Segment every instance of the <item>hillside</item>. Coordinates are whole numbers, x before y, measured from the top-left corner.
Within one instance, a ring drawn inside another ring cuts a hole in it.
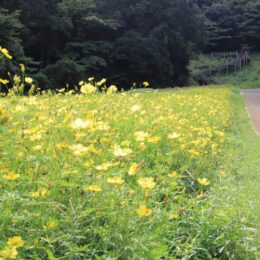
[[[224,73],[218,73],[210,77],[210,81],[215,84],[228,84],[240,87],[241,88],[260,88],[260,54],[256,53],[250,54],[250,63],[246,67],[238,68],[237,71],[230,71],[226,72],[226,64],[230,63],[235,58],[231,57],[224,57],[225,53],[223,52],[222,57],[211,55],[204,55],[202,54],[191,60],[189,68],[191,72],[191,75],[195,75],[205,70],[210,70],[212,67],[212,71],[216,66],[224,66]],[[197,85],[193,81],[192,86],[193,84]],[[228,52],[226,55],[228,56]]]

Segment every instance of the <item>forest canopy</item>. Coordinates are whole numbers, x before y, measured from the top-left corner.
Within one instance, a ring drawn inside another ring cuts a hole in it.
[[[191,56],[198,52],[250,50],[259,52],[260,40],[260,2],[256,0],[162,0],[43,0],[39,1],[31,0],[0,0],[0,46],[7,48],[13,56],[13,61],[0,61],[0,76],[4,76],[8,71],[15,72],[19,69],[19,64],[25,64],[29,75],[32,75],[42,89],[51,88],[61,88],[68,84],[72,86],[76,84],[82,79],[92,76],[99,78],[107,77],[111,83],[123,88],[128,88],[134,83],[138,83],[148,80],[152,86],[161,87],[186,85],[189,78],[188,64]]]

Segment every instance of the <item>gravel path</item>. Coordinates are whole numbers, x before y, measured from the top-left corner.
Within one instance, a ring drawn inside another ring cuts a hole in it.
[[[249,115],[252,121],[252,123],[256,132],[259,137],[260,135],[260,89],[247,89],[242,92],[242,94],[244,97],[244,99],[248,109]]]

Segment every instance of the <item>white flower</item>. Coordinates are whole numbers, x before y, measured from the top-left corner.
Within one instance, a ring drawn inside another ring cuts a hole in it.
[[[88,121],[83,121],[83,120],[79,118],[75,120],[72,124],[72,128],[78,130],[84,129],[88,128],[91,124],[91,121],[87,120]]]
[[[133,105],[131,108],[132,113],[133,112],[136,112],[140,110],[141,110],[141,106],[139,105]]]

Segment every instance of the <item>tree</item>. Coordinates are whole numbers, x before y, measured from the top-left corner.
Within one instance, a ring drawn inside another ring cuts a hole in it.
[[[260,2],[257,0],[233,0],[227,1],[223,0],[215,1],[198,1],[198,3],[201,7],[204,14],[207,27],[208,38],[207,51],[232,51],[241,49],[246,47],[253,50],[259,50],[260,42]]]
[[[162,86],[184,85],[188,78],[187,66],[192,53],[200,49],[204,41],[203,20],[198,7],[191,0],[47,0],[38,1],[32,0],[16,0],[8,1],[0,0],[0,5],[13,12],[20,12],[20,23],[23,29],[21,34],[18,38],[24,49],[26,55],[32,58],[35,62],[28,67],[42,87],[63,87],[67,83],[74,85],[82,77],[93,76],[97,78],[108,77],[111,83],[115,83],[122,87],[127,88],[131,86],[133,82],[140,82],[148,80],[156,86]]]
[[[189,62],[190,53],[200,46],[203,33],[203,21],[198,8],[190,1],[172,0],[174,1],[164,0],[122,1],[114,0],[112,2],[102,1],[102,8],[107,10],[111,17],[117,17],[122,25],[120,30],[121,36],[115,41],[113,53],[111,57],[112,63],[111,65],[112,75],[116,76],[116,71],[121,71],[118,77],[125,82],[144,80],[148,80],[155,83],[157,86],[174,85],[181,85],[185,84],[188,77],[188,73],[187,66]],[[187,12],[187,16],[182,15]],[[153,62],[156,61],[156,66]]]
[[[13,63],[18,65],[19,61],[21,63],[25,61],[25,57],[22,45],[21,37],[21,33],[23,29],[23,27],[19,20],[19,15],[20,15],[19,11],[16,11],[12,13],[9,12],[5,9],[0,9],[0,46],[9,50],[15,60],[11,63],[5,59],[1,59],[0,62],[0,77],[6,75],[7,71],[11,71],[15,72],[17,67],[13,66]]]
[[[23,27],[19,20],[19,13],[18,11],[11,13],[4,9],[0,9],[0,32],[1,44],[2,44],[12,52],[17,54],[17,58],[24,55],[20,37],[21,32],[23,29]]]

